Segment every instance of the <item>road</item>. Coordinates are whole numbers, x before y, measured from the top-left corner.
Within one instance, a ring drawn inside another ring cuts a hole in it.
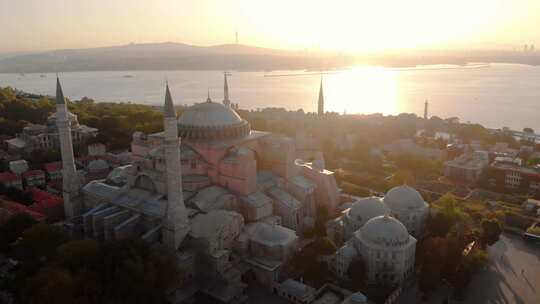
[[[525,241],[518,235],[504,233],[499,241],[487,250],[490,257],[490,261],[487,268],[474,276],[466,294],[465,301],[455,303],[478,304],[535,304],[540,303],[540,244],[533,244]],[[425,302],[417,298],[416,288],[405,288],[399,303],[404,304],[440,304],[447,296],[447,287],[441,286],[437,291],[430,295],[429,300]]]
[[[540,303],[540,245],[527,242],[522,239],[520,235],[504,234],[499,241],[488,249],[488,253],[491,259],[488,269],[480,273],[474,277],[468,291],[465,303],[495,303],[499,304],[522,303],[527,304]]]

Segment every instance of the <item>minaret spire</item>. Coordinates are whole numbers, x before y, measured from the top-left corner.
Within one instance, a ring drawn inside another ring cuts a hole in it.
[[[424,119],[427,120],[428,118],[428,100],[426,100],[424,106]]]
[[[227,79],[227,72],[224,72],[224,97],[223,104],[228,107],[230,107],[229,92],[228,84]]]
[[[318,115],[320,116],[324,115],[324,103],[323,84],[323,78],[321,74],[320,87],[318,101]]]
[[[165,106],[164,104],[164,117],[172,117],[176,118],[176,114],[175,112],[173,103],[169,88],[168,84],[168,80],[166,83]]]
[[[211,100],[210,96],[210,92],[209,87],[207,93],[207,98],[206,102],[210,102],[209,103],[213,101]]]
[[[65,104],[65,100],[61,86],[58,75],[57,74],[56,92],[56,103],[59,104]]]
[[[79,179],[77,175],[74,157],[71,130],[71,123],[69,118],[68,111],[61,85],[57,75],[56,92],[56,123],[58,131],[60,144],[62,163],[63,193],[65,217],[69,219],[79,214],[80,210],[79,202],[80,200],[80,188]]]
[[[176,250],[184,239],[189,230],[188,220],[183,198],[180,153],[180,139],[178,135],[178,129],[176,115],[174,111],[174,105],[167,82],[166,86],[164,110],[164,142],[166,167],[167,185],[167,212],[163,227],[163,243],[170,249]]]

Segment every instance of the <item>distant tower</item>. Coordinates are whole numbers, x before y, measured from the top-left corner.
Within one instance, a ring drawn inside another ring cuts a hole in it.
[[[224,72],[224,98],[223,103],[226,107],[230,107],[231,101],[230,103],[229,96],[229,92],[227,78],[227,72]]]
[[[207,98],[206,102],[211,103],[209,102],[213,102],[212,101],[210,97],[210,92],[209,87],[207,93]]]
[[[322,76],[321,78],[320,87],[318,101],[318,114],[319,116],[323,116],[324,114],[324,100],[323,87]]]
[[[75,164],[72,140],[70,121],[67,107],[59,79],[57,76],[56,99],[56,124],[58,131],[60,143],[62,163],[63,193],[64,207],[65,217],[69,219],[79,214],[80,210],[80,186]]]
[[[428,118],[428,102],[426,99],[424,106],[424,119],[427,120]]]
[[[180,140],[178,134],[178,128],[176,114],[167,82],[166,89],[164,112],[164,138],[165,158],[167,174],[167,198],[168,202],[165,223],[163,229],[163,243],[170,249],[176,250],[184,239],[189,230],[187,215],[183,197],[180,155]]]
[[[238,37],[238,31],[236,31],[235,34],[235,44],[238,45],[239,44]]]

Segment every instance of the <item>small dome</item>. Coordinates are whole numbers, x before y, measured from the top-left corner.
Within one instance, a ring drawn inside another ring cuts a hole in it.
[[[108,174],[107,178],[107,182],[112,183],[110,184],[122,185],[127,183],[128,179],[129,170],[132,168],[132,165],[127,165],[119,167],[118,167],[114,169]]]
[[[105,160],[99,159],[96,160],[90,161],[87,166],[88,170],[91,171],[98,171],[110,169],[108,164]]]
[[[187,139],[196,140],[217,140],[243,137],[249,135],[250,130],[249,123],[240,117],[234,110],[219,103],[208,101],[207,102],[196,104],[187,109],[180,117],[178,121],[180,136]]]
[[[339,254],[343,256],[343,257],[352,258],[356,257],[358,254],[356,250],[353,246],[349,245],[346,245],[339,249]]]
[[[250,236],[253,241],[259,242],[265,244],[269,246],[281,245],[289,243],[297,238],[295,231],[285,227],[279,225],[275,225],[262,222],[257,222],[246,225],[246,230]]]
[[[384,198],[384,203],[392,210],[414,210],[424,208],[426,204],[420,193],[413,188],[406,186],[397,186],[388,191],[388,192]]]
[[[355,304],[363,304],[367,303],[367,299],[366,296],[359,292],[356,292],[350,296],[350,302],[348,303]]]
[[[391,214],[389,210],[382,201],[382,200],[376,197],[370,197],[361,199],[357,202],[352,205],[347,214],[350,219],[362,224],[373,218],[377,216],[387,215]]]
[[[362,228],[355,233],[355,237],[361,240],[380,245],[391,246],[397,243],[406,243],[409,239],[409,234],[405,226],[401,222],[394,218],[389,216],[379,216],[369,220]]]

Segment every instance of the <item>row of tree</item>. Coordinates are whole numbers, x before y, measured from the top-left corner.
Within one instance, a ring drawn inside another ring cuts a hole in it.
[[[502,231],[501,224],[497,218],[480,216],[479,218],[473,217],[463,210],[454,196],[446,193],[433,208],[427,231],[428,235],[421,243],[417,250],[418,280],[420,290],[427,295],[444,283],[451,285],[455,290],[458,297],[463,297],[466,288],[474,275],[487,263],[488,257],[483,249],[497,242]]]
[[[79,123],[100,129],[99,136],[96,140],[107,144],[114,149],[128,148],[131,141],[132,134],[136,131],[148,133],[160,132],[163,128],[162,113],[149,106],[121,103],[96,103],[87,97],[75,102],[68,101],[68,107],[70,111],[78,116]],[[54,101],[44,97],[37,101],[32,101],[25,99],[17,98],[14,91],[8,88],[0,89],[0,126],[1,134],[13,136],[21,132],[24,127],[33,124],[45,124],[49,116],[55,112],[55,106]]]
[[[25,212],[10,216],[0,227],[0,251],[20,262],[15,280],[5,285],[6,289],[14,292],[22,303],[165,303],[168,292],[179,284],[182,278],[182,272],[177,263],[174,253],[162,247],[156,247],[140,239],[120,241],[98,242],[94,240],[72,240],[69,235],[58,226],[37,222]]]

